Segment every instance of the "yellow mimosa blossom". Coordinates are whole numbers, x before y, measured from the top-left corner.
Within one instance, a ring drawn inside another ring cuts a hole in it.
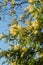
[[[11,0],[11,6],[14,7],[15,5],[15,1],[13,0]]]
[[[33,2],[37,0],[35,0],[28,0],[28,2]]]
[[[34,12],[35,11],[34,6],[30,4],[28,7],[29,8],[29,12]]]
[[[19,24],[17,27],[20,31],[22,28]]]
[[[42,54],[41,52],[40,57],[43,57],[43,53]]]
[[[32,26],[27,26],[26,29],[27,30],[30,32],[32,30]]]
[[[39,2],[43,4],[43,0],[39,0],[41,1]]]
[[[39,22],[37,21],[33,22],[32,23],[32,28],[33,26],[35,30],[36,29],[39,27]]]
[[[24,46],[21,50],[24,52],[27,52],[28,49],[25,47]]]
[[[17,34],[16,29],[12,28],[9,30],[11,35],[14,36]]]
[[[4,35],[2,34],[0,34],[0,39],[4,37]]]
[[[32,33],[34,34],[38,34],[40,32],[37,30],[33,30]]]
[[[22,36],[23,32],[23,30],[22,26],[18,25],[17,28],[20,35]]]
[[[20,49],[20,45],[18,44],[14,46],[14,50],[16,50],[16,51]]]
[[[23,30],[22,26],[18,25],[17,28],[21,33]]]
[[[11,65],[17,65],[16,62],[15,60],[15,62],[11,62]]]
[[[13,5],[16,3],[14,2],[16,1],[12,0],[11,3]]]

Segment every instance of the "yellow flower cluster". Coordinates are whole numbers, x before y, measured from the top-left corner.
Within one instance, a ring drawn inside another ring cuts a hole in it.
[[[17,34],[16,30],[17,32],[17,30],[13,28],[12,28],[9,30],[11,35],[14,36],[18,35]]]
[[[33,5],[29,4],[31,5],[28,5],[25,9],[25,11],[33,12],[35,10]]]
[[[17,51],[20,49],[21,53],[22,51],[21,56],[22,58],[24,55],[28,50],[29,49],[25,47],[25,46],[21,48],[20,47],[20,45],[18,44],[14,46],[14,50]]]
[[[40,34],[39,30],[37,29],[39,29],[39,25],[40,25],[39,21],[35,21],[31,23],[32,24],[28,26],[27,25],[26,30],[33,34]],[[40,27],[41,29],[41,26]]]
[[[16,36],[18,32],[20,35],[23,33],[23,30],[22,26],[14,24],[9,27],[11,27],[9,31],[12,36]]]
[[[18,24],[17,28],[20,35],[22,36],[23,32],[23,27],[19,25]]]
[[[19,25],[16,27],[19,28],[17,29],[21,31],[22,29],[23,28]]]
[[[22,51],[21,56],[22,58],[24,55],[28,50],[25,46],[20,50]]]
[[[43,57],[43,53],[42,54],[41,52],[40,57]]]
[[[15,62],[11,62],[11,65],[17,65],[16,62],[15,60]]]
[[[14,50],[18,51],[20,49],[20,45],[18,44],[14,46]]]
[[[27,26],[26,28],[27,30],[31,30],[32,26]]]
[[[28,49],[24,46],[21,50],[23,52],[27,52]]]
[[[41,1],[39,2],[43,4],[43,0],[39,0]]]
[[[15,1],[13,0],[11,0],[11,5],[14,6],[15,5]]]
[[[40,32],[38,30],[34,30],[33,29],[32,34],[38,34]]]
[[[39,27],[39,22],[38,21],[34,21],[33,23],[32,21],[32,27],[34,27],[34,29],[40,28]]]
[[[28,0],[28,2],[33,2],[37,0],[35,0]]]
[[[10,30],[9,31],[12,36],[16,36],[17,34],[17,26],[18,25],[14,24],[10,26]]]
[[[35,10],[34,6],[30,4],[28,7],[29,7],[29,12],[34,12]]]

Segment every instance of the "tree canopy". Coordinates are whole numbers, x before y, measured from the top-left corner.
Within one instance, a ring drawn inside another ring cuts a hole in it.
[[[9,27],[8,34],[3,34],[5,33],[0,34],[0,39],[1,41],[4,37],[6,43],[10,42],[12,44],[9,44],[9,46],[8,50],[4,51],[3,49],[0,53],[0,60],[3,56],[4,57],[8,60],[6,61],[5,60],[2,64],[6,63],[7,62],[8,62],[8,65],[43,65],[43,0],[4,0],[0,1],[1,6],[0,4],[0,14],[2,14],[2,16],[7,15],[8,14],[11,18],[13,16],[14,17],[13,21],[9,24],[8,25]],[[5,14],[3,10],[5,10],[6,13]],[[8,5],[9,8],[7,8]],[[0,19],[1,21],[1,16]]]

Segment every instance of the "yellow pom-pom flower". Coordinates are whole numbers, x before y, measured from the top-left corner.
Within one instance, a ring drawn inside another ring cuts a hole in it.
[[[0,38],[1,40],[4,36],[4,34],[0,34]]]
[[[26,29],[29,33],[30,32],[32,31],[32,26],[27,26]]]
[[[29,12],[34,12],[35,10],[34,6],[30,4],[28,7],[29,8]]]
[[[39,27],[39,22],[37,21],[33,22],[32,23],[32,27],[34,27],[34,29],[40,28]]]
[[[15,62],[11,62],[11,65],[17,65],[16,62],[15,60]]]
[[[18,32],[22,37],[23,31],[24,31],[22,26],[18,25],[17,28]]]
[[[33,2],[37,0],[35,0],[28,0],[28,2]]]
[[[20,45],[18,44],[14,46],[14,50],[16,50],[16,51],[20,49]]]
[[[32,33],[35,34],[39,34],[39,31],[37,30],[33,30]]]
[[[20,31],[22,28],[19,24],[17,27]]]
[[[12,28],[8,31],[10,31],[10,33],[12,36],[16,36],[17,32],[16,33],[16,29]]]
[[[27,52],[28,49],[24,46],[21,50],[23,51],[21,52]]]
[[[32,28],[32,26],[27,26],[26,28],[27,30],[31,30]]]
[[[43,53],[42,54],[41,52],[40,57],[43,57]]]
[[[43,0],[39,0],[41,1],[39,2],[43,4]]]
[[[23,48],[22,46],[21,52],[22,50],[21,57],[23,57],[24,56],[28,49],[24,46]]]
[[[12,6],[14,6],[15,2],[14,0],[11,1]]]

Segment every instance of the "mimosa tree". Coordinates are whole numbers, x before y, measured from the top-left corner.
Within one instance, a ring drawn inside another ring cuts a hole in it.
[[[13,16],[14,14],[15,17],[12,22],[13,23],[9,24],[9,27],[8,34],[3,34],[5,33],[1,34],[0,35],[0,39],[1,41],[4,37],[6,40],[4,41],[9,42],[11,42],[11,44],[9,44],[9,46],[8,50],[4,51],[4,50],[0,52],[0,58],[5,57],[7,60],[8,64],[13,65],[43,65],[43,0],[22,0],[24,1],[20,0],[5,0],[1,2],[0,3],[2,3],[4,4],[0,7],[3,9],[4,8],[5,9],[9,2],[10,6],[10,12],[9,14],[8,12],[9,16]],[[3,11],[0,11],[0,13],[3,13]],[[24,9],[22,10],[21,10],[23,6]],[[26,6],[25,8],[24,6],[25,4]],[[20,10],[15,10],[18,9]],[[18,11],[18,16],[17,14]],[[4,61],[3,64],[5,63]],[[1,17],[0,19],[1,21]],[[20,24],[21,23],[23,24]]]

